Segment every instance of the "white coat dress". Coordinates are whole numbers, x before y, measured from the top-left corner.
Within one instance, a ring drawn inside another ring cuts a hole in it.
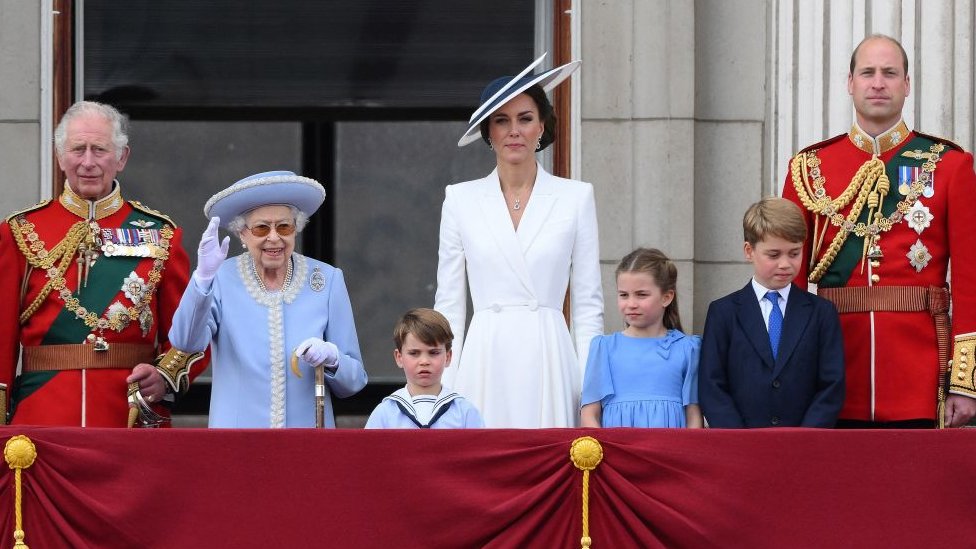
[[[516,231],[495,170],[485,178],[448,186],[442,210],[435,308],[447,317],[455,336],[453,365],[445,371],[444,381],[480,409],[486,428],[577,427],[581,384],[591,338],[603,332],[603,301],[600,275],[597,221],[592,186],[588,183],[555,177],[538,166],[537,179]],[[572,336],[563,316],[562,305],[570,283]],[[470,326],[465,330],[468,286],[474,311]]]

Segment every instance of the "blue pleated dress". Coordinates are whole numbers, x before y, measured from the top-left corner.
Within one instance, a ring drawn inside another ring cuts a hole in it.
[[[665,336],[658,338],[629,337],[621,332],[595,337],[591,342],[585,374],[581,401],[583,405],[600,401],[602,405],[602,427],[686,427],[684,406],[698,403],[698,360],[701,342],[700,337],[687,335],[677,330],[669,330]]]

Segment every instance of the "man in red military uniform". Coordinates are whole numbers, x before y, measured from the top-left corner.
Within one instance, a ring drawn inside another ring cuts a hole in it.
[[[949,141],[908,130],[900,115],[910,88],[907,57],[901,45],[889,36],[873,35],[861,42],[852,55],[848,85],[857,117],[850,132],[804,149],[792,159],[782,195],[802,205],[811,233],[805,248],[803,266],[795,282],[817,284],[818,293],[834,302],[840,313],[845,350],[847,392],[838,427],[900,427],[963,426],[976,414],[973,360],[976,349],[976,232],[969,222],[976,190],[973,156]],[[949,322],[950,278],[952,318]]]
[[[189,365],[196,359],[169,347],[167,339],[171,318],[189,278],[189,261],[181,242],[181,231],[165,215],[123,198],[116,174],[124,168],[129,152],[125,118],[111,106],[79,101],[66,112],[54,134],[59,164],[68,178],[62,195],[11,215],[0,226],[0,420],[19,424],[32,424],[124,427],[136,418],[129,413],[130,401],[146,420],[165,417],[164,402],[170,393],[187,389]]]

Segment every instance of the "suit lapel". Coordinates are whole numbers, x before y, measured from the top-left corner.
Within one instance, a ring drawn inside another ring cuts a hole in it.
[[[782,332],[774,372],[774,376],[779,374],[795,349],[810,320],[811,314],[810,308],[812,304],[811,296],[805,291],[794,285],[790,291],[790,296],[787,303]]]
[[[479,208],[485,221],[484,225],[496,243],[499,253],[503,257],[528,291],[534,294],[534,290],[519,240],[516,234],[501,191],[496,169],[485,178],[481,182],[477,198]]]
[[[531,245],[539,234],[557,201],[559,188],[557,183],[552,176],[545,171],[540,164],[537,168],[536,181],[532,193],[522,217],[516,235],[520,245],[523,255],[528,251]]]
[[[736,293],[735,300],[738,320],[746,336],[765,365],[771,369],[775,367],[767,330],[758,301],[750,281],[743,289]]]

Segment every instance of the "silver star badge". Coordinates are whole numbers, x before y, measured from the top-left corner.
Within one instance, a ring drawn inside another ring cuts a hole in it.
[[[927,248],[919,239],[914,245],[912,245],[908,253],[906,254],[912,266],[919,272],[925,267],[932,258],[932,257]]]
[[[916,201],[907,213],[906,217],[908,225],[920,235],[926,228],[930,227],[931,223],[934,217],[929,208],[923,205],[920,201]]]

